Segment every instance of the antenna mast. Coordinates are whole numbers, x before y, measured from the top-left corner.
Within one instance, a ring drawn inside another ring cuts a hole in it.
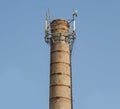
[[[66,20],[69,24],[71,29],[71,27],[73,27],[71,31],[70,32],[69,30],[68,37],[66,37],[66,41],[71,45],[73,44],[76,34],[76,28],[75,21],[75,17],[77,17],[77,10],[73,12],[73,16],[71,20]],[[56,34],[56,35],[60,33],[51,33],[51,26],[50,25],[52,21],[51,22],[50,16],[50,12],[48,8],[48,12],[46,14],[45,29],[45,42],[49,44],[51,43],[50,39],[53,38],[51,36]]]

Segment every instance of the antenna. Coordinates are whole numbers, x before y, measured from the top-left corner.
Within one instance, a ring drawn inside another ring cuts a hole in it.
[[[48,8],[48,11],[46,13],[46,17],[45,26],[45,30],[48,31],[50,23],[50,10]]]
[[[48,31],[48,16],[46,12],[46,16],[45,25],[45,31]]]
[[[50,38],[49,31],[50,33],[50,21],[51,23],[50,18],[50,12],[49,7],[46,13],[45,28],[45,40],[48,44],[49,41],[48,41]]]
[[[73,13],[73,31],[76,31],[75,21],[75,17],[77,17],[77,15],[78,11],[76,9]]]
[[[50,23],[50,9],[48,7],[48,19]]]

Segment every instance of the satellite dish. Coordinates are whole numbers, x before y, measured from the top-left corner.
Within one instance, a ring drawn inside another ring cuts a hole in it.
[[[78,11],[76,9],[73,13],[73,16],[77,17],[77,15]]]

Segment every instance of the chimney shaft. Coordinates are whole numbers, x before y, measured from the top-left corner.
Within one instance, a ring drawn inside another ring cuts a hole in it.
[[[51,31],[50,46],[51,47],[50,52],[51,52],[50,59],[50,109],[71,109],[72,105],[71,107],[72,102],[71,98],[71,73],[70,66],[71,68],[70,53],[70,44],[68,42],[69,29],[69,25],[68,21],[67,21],[63,19],[55,19],[57,20],[53,20],[50,25]]]

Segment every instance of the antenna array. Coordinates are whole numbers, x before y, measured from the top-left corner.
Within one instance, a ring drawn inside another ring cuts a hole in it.
[[[67,36],[69,36],[65,38],[68,38],[66,40],[71,46],[72,49],[72,46],[76,37],[76,28],[75,21],[75,17],[77,17],[77,11],[78,10],[74,11],[72,15],[72,19],[66,21],[69,23],[71,30],[69,32]],[[56,34],[52,33],[51,34],[51,29],[50,25],[52,21],[50,18],[50,12],[48,8],[48,12],[46,14],[45,27],[45,42],[49,44],[51,43],[52,36],[56,35],[57,36],[61,34],[62,33],[54,33]]]

